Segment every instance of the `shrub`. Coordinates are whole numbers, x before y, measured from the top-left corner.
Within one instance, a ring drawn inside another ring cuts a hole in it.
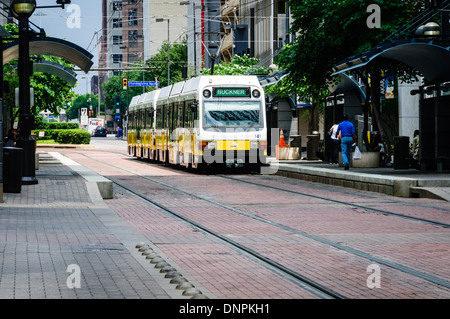
[[[77,129],[79,128],[79,124],[75,123],[59,122],[51,122],[46,124],[48,124],[48,129],[58,129],[56,130],[65,129]]]
[[[89,132],[81,129],[66,129],[64,130],[58,130],[58,135],[56,139],[57,142],[63,144],[89,144],[90,142],[91,136]]]
[[[80,124],[76,123],[58,122],[46,122],[44,121],[42,116],[36,116],[35,119],[35,131],[39,130],[41,131],[49,129],[78,129]]]

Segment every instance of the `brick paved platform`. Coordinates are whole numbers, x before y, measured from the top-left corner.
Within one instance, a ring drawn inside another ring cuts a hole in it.
[[[148,240],[127,224],[105,205],[95,181],[88,181],[71,169],[47,153],[41,153],[39,169],[36,173],[39,185],[22,186],[21,194],[4,193],[4,203],[0,203],[0,299],[53,299],[144,298],[159,299],[184,298],[157,269],[150,265],[136,248],[136,244]],[[78,265],[80,272],[75,272],[72,265]],[[74,284],[80,282],[80,289]],[[80,273],[79,282],[76,275]]]
[[[116,186],[113,199],[103,200],[96,179],[84,178],[98,173],[112,180],[133,182],[135,187],[175,210],[182,209],[192,218],[207,220],[209,228],[216,228],[230,238],[241,241],[276,258],[280,253],[292,257],[292,267],[310,270],[307,276],[324,278],[331,283],[335,281],[335,267],[349,270],[348,277],[340,284],[343,294],[359,298],[414,298],[417,293],[416,285],[423,285],[422,281],[394,271],[383,272],[383,283],[392,283],[396,290],[386,289],[375,295],[372,290],[359,295],[345,288],[354,282],[353,273],[366,274],[366,260],[340,252],[333,258],[334,268],[327,262],[320,264],[324,271],[317,271],[315,260],[328,260],[331,250],[320,249],[308,239],[267,225],[253,225],[248,229],[238,223],[238,219],[246,223],[246,218],[231,216],[229,211],[223,211],[220,221],[215,214],[221,209],[200,203],[196,199],[158,188],[147,181],[134,177],[131,172],[200,191],[206,187],[210,198],[219,199],[243,211],[256,212],[256,205],[267,205],[257,210],[262,216],[272,213],[275,206],[280,208],[280,222],[337,242],[345,242],[356,249],[373,251],[383,258],[391,258],[431,272],[437,276],[448,278],[448,264],[430,268],[429,257],[423,266],[409,255],[404,256],[400,246],[407,244],[416,251],[427,253],[440,242],[448,244],[448,232],[424,233],[417,238],[418,229],[410,229],[403,235],[387,217],[385,223],[375,224],[378,216],[359,214],[350,208],[289,194],[279,194],[277,200],[263,196],[261,191],[242,185],[238,187],[230,182],[215,182],[216,188],[209,190],[212,180],[203,180],[182,170],[170,169],[131,158],[123,152],[114,153],[91,149],[88,154],[70,150],[47,149],[41,153],[39,169],[36,173],[39,185],[22,186],[22,194],[4,194],[5,203],[0,204],[0,299],[23,298],[85,299],[108,298],[188,299],[192,297],[183,294],[135,248],[137,243],[146,243],[208,298],[233,299],[277,298],[284,299],[313,299],[318,297],[282,277],[277,276],[259,263],[214,240],[204,233],[188,227],[184,222],[171,219],[160,211]],[[448,290],[437,290],[434,285],[422,286],[419,298],[447,298]],[[80,266],[80,288],[68,288],[69,266]],[[311,215],[323,217],[335,208],[335,214],[325,224],[313,219]],[[363,225],[379,225],[367,234]],[[229,188],[235,189],[225,199],[220,195]],[[248,199],[242,207],[236,204],[244,195]],[[361,224],[355,224],[352,218],[358,214]],[[382,243],[388,236],[392,237],[389,245]],[[71,167],[68,163],[79,165],[82,170]],[[348,263],[359,268],[351,272]],[[360,199],[355,195],[352,201],[365,200],[371,197]],[[373,198],[373,205],[384,203]],[[315,194],[323,190],[307,189]],[[61,161],[65,156],[72,161]],[[298,207],[309,207],[304,212]],[[398,211],[404,207],[397,203]],[[342,195],[349,201],[348,193]],[[336,225],[346,226],[340,230]],[[372,249],[374,244],[379,251]]]

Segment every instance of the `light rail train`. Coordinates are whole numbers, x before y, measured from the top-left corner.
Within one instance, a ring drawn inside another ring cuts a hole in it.
[[[129,105],[127,142],[129,155],[141,158],[195,168],[202,167],[213,164],[222,164],[230,167],[259,166],[266,163],[267,149],[267,129],[264,92],[256,76],[217,76],[200,76],[134,97]]]

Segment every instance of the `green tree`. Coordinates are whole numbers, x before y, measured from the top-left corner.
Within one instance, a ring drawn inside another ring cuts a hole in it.
[[[285,47],[277,59],[280,66],[288,69],[289,74],[283,82],[287,89],[297,93],[300,99],[311,102],[312,121],[311,130],[318,130],[317,116],[319,104],[328,93],[328,84],[331,79],[332,69],[337,63],[357,53],[373,47],[388,37],[396,30],[412,19],[423,6],[423,1],[405,0],[394,0],[390,1],[374,0],[369,1],[351,0],[338,1],[328,0],[295,0],[290,2],[292,15],[294,19],[291,28],[291,32],[297,34],[295,43]],[[369,4],[378,4],[381,9],[381,28],[370,29],[367,25],[367,19],[369,15],[367,8]]]
[[[160,87],[167,86],[167,61],[168,47],[166,42],[156,55],[151,58],[144,63],[136,63],[133,67],[143,70],[130,71],[124,72],[120,75],[109,77],[108,82],[101,85],[105,95],[105,104],[108,109],[115,110],[115,100],[116,96],[120,96],[122,109],[126,109],[131,100],[134,96],[142,94],[144,89],[145,92],[154,90],[153,86],[144,88],[140,87],[130,87],[125,91],[122,87],[122,78],[128,78],[129,81],[158,81]],[[186,42],[184,41],[181,43],[172,43],[170,46],[170,83],[172,84],[183,80],[183,67],[187,66],[187,49]]]
[[[235,55],[230,62],[226,62],[222,61],[214,67],[214,75],[233,75],[256,74],[267,74],[268,72],[267,68],[257,65],[260,61],[259,59],[245,55],[241,56]],[[211,75],[211,69],[203,69],[201,73],[203,75]]]
[[[93,94],[85,94],[83,95],[76,95],[72,100],[72,104],[69,110],[69,119],[77,119],[79,116],[81,107],[82,108],[87,108],[89,112],[91,105],[94,112],[94,116],[97,116],[98,106],[98,96]],[[103,109],[102,106],[101,109]]]
[[[47,110],[55,114],[59,114],[61,109],[66,108],[73,94],[70,84],[59,78],[53,75],[45,73],[34,73],[30,78],[30,87],[34,88],[35,104],[30,110],[35,116],[41,111]],[[18,60],[16,59],[4,65],[4,80],[9,83],[9,91],[4,94],[5,107],[8,107],[9,115],[11,122],[16,121],[19,114],[19,109],[15,104],[15,88],[19,87],[19,80],[17,72],[17,68]],[[72,64],[65,60],[55,56],[41,55],[43,56],[32,56],[29,58],[33,61],[43,60],[57,63],[73,70],[74,68]],[[18,33],[18,26],[15,24],[8,24],[3,27],[15,37]]]
[[[180,43],[171,43],[169,47],[167,42],[163,44],[158,53],[146,61],[146,65],[151,68],[147,73],[148,78],[153,80],[157,77],[160,87],[166,86],[168,82],[168,65],[167,61],[168,55],[168,51],[170,48],[170,84],[179,82],[183,80],[183,71],[187,64],[187,47],[186,40],[184,40]]]

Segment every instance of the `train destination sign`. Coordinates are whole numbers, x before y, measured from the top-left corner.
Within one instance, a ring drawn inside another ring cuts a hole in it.
[[[213,96],[216,97],[249,97],[250,95],[250,88],[213,88]]]

